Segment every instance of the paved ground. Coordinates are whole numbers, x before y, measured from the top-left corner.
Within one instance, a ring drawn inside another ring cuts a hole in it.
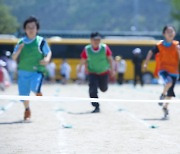
[[[161,108],[155,103],[139,103],[129,102],[123,103],[105,102],[101,102],[101,113],[97,114],[85,114],[85,112],[93,109],[88,102],[41,102],[31,101],[32,116],[32,123],[22,123],[23,111],[23,107],[21,103],[12,100],[4,101],[0,100],[0,154],[47,154],[51,153],[54,154],[58,153],[63,154],[180,154],[180,123],[180,104],[172,104],[170,107],[170,119],[165,121],[161,120],[162,114]],[[139,99],[157,99],[159,96],[163,86],[157,85],[149,85],[142,88],[141,87],[133,88],[132,85],[125,85],[121,86],[115,85],[110,85],[108,93],[99,93],[101,98]],[[64,86],[62,85],[56,84],[54,85],[44,85],[43,89],[44,95],[51,96],[85,97],[88,97],[88,89],[87,85],[78,85],[72,84]],[[17,94],[17,88],[15,84],[4,92],[0,92],[0,94]],[[178,98],[180,99],[180,87],[178,84],[175,90]],[[152,126],[158,127],[154,129],[150,128]],[[78,114],[83,112],[84,114]]]

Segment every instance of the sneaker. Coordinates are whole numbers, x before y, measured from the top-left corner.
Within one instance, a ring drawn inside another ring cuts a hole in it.
[[[30,109],[26,109],[24,113],[24,120],[30,120],[31,116],[31,112]]]
[[[40,93],[36,93],[36,96],[43,96],[41,92]]]
[[[95,109],[90,113],[99,113],[100,112],[100,108],[99,107],[95,107]]]
[[[168,109],[164,107],[163,106],[164,118],[165,119],[168,117],[169,113]]]
[[[163,94],[160,96],[160,100],[164,100],[165,98],[167,96]],[[164,104],[161,102],[157,103],[161,106]]]

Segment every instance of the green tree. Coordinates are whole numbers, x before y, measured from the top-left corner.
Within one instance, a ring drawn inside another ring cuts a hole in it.
[[[172,5],[172,9],[171,14],[173,18],[174,20],[175,18],[175,25],[178,29],[179,32],[180,28],[180,22],[179,24],[180,20],[180,1],[178,0],[171,0]]]
[[[84,31],[110,31],[115,32],[130,31],[132,27],[136,27],[136,31],[161,31],[162,27],[168,23],[172,23],[171,8],[172,8],[171,1],[172,0],[110,0],[54,0],[50,1],[46,0],[4,0],[4,4],[8,5],[11,9],[12,13],[17,17],[19,22],[22,23],[28,16],[33,15],[39,19],[41,27],[41,30],[49,30],[47,31],[56,30],[63,30]],[[175,0],[179,2],[180,0]]]
[[[1,2],[3,1],[0,1],[0,34],[8,34],[16,32],[18,27],[18,23],[16,17],[15,18],[12,14],[11,16],[11,13],[8,7]]]

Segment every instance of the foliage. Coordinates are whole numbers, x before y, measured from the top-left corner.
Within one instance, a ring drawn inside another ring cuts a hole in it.
[[[113,32],[128,31],[132,30],[132,26],[136,31],[161,31],[162,27],[166,24],[171,22],[170,10],[170,6],[167,0],[113,0],[115,1],[109,0],[50,0],[52,1],[44,0],[31,0],[27,1],[23,0],[5,0],[6,4],[11,7],[13,13],[18,19],[18,21],[22,23],[28,16],[33,15],[37,16],[40,20],[41,25],[41,29],[50,30],[64,30],[85,31],[111,31]]]
[[[178,30],[180,30],[180,23],[179,25],[180,17],[180,1],[178,0],[171,0],[172,5],[172,9],[171,14],[172,16],[175,20],[175,24]]]
[[[7,6],[2,4],[2,1],[0,1],[0,34],[12,33],[16,32],[18,27],[18,23],[15,17],[11,15],[10,11]]]

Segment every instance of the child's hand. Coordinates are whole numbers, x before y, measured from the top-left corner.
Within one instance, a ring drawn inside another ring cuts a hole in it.
[[[143,66],[143,71],[146,71],[147,70],[147,66],[146,62]]]
[[[110,73],[111,77],[115,77],[116,76],[116,72],[114,70],[110,70]]]
[[[21,52],[23,47],[24,47],[24,43],[18,45],[18,49],[17,52],[12,55],[12,59],[16,61],[19,56]]]
[[[44,59],[40,61],[40,64],[45,66],[46,65],[50,62],[49,61],[47,58],[44,58]]]

